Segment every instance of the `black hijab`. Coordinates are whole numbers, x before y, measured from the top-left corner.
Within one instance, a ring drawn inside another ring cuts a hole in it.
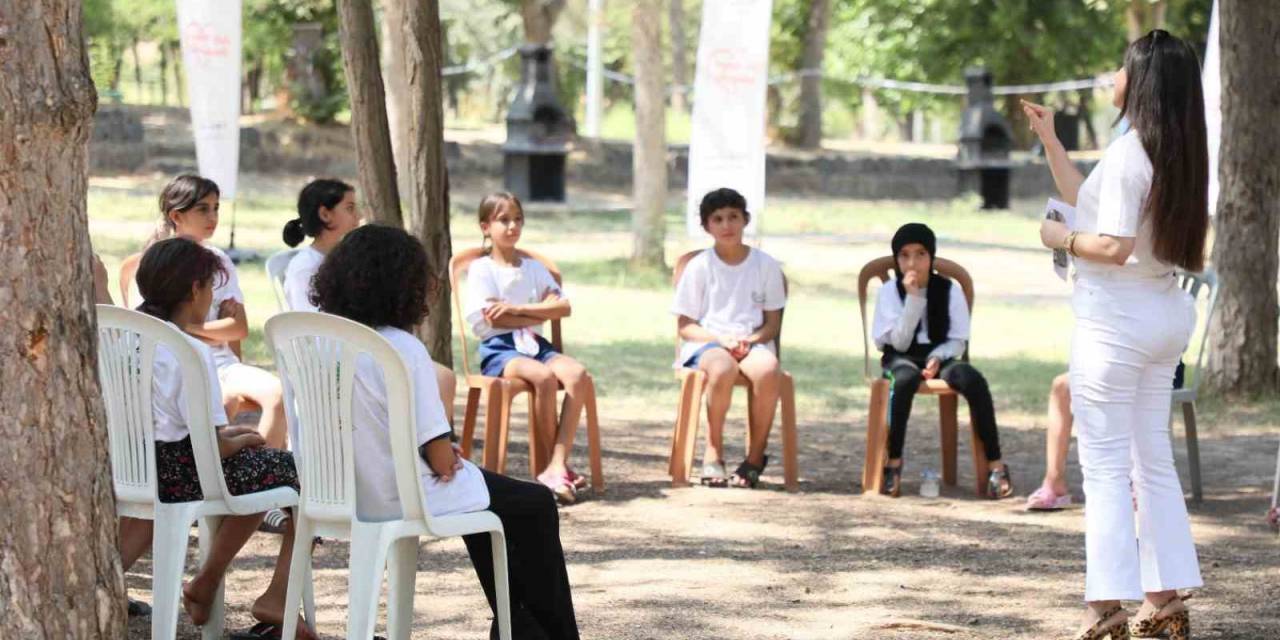
[[[936,256],[936,235],[927,225],[920,223],[908,223],[899,228],[892,238],[891,245],[895,260],[894,272],[896,276],[895,284],[900,300],[905,300],[906,292],[902,282],[902,275],[897,267],[896,257],[903,247],[909,244],[920,244],[924,246],[930,257],[929,277],[926,291],[926,320],[929,339],[932,344],[940,344],[946,341],[950,327],[949,304],[951,288],[954,283],[933,271],[933,262]]]

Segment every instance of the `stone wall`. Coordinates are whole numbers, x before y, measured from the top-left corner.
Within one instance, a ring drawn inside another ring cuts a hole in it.
[[[950,159],[833,152],[805,152],[781,150],[768,153],[766,164],[767,188],[770,193],[798,196],[821,196],[860,199],[891,199],[914,200],[949,199],[961,195],[961,178]],[[93,173],[131,173],[141,171],[172,173],[196,169],[195,155],[186,110],[107,106],[97,112],[90,152]],[[243,172],[320,175],[354,178],[357,174],[355,152],[347,128],[340,126],[299,126],[288,122],[272,121],[242,128],[240,158]],[[567,172],[569,193],[584,188],[596,191],[630,192],[632,168],[631,145],[626,142],[581,140],[570,154]],[[484,142],[446,143],[446,158],[452,178],[461,182],[475,181],[489,183],[501,180],[503,161],[500,144]],[[1054,194],[1053,180],[1044,162],[1025,162],[1014,166],[1010,186],[1013,198],[1029,198]],[[668,158],[670,188],[677,191],[686,188],[687,146],[672,145]],[[1088,171],[1092,163],[1081,163],[1081,170]]]

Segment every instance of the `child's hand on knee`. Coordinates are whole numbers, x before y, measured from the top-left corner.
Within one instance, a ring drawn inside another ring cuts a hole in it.
[[[940,369],[940,360],[937,358],[930,358],[927,362],[925,367],[922,371],[922,377],[926,380],[930,380],[937,377]]]

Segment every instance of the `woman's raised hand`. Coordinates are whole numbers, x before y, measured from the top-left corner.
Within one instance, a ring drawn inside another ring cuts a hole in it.
[[[1057,140],[1054,124],[1054,112],[1047,107],[1024,100],[1021,100],[1022,109],[1030,124],[1030,128],[1038,137],[1046,147],[1049,143]]]

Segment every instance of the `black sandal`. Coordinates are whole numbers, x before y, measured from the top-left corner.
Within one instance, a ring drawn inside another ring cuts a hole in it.
[[[896,467],[884,466],[883,471],[882,483],[880,489],[881,494],[896,498],[900,496],[902,465]]]
[[[764,455],[762,463],[757,466],[745,460],[740,464],[730,478],[730,485],[734,487],[743,488],[756,488],[759,482],[760,476],[767,466],[769,458],[768,455]],[[747,483],[745,485],[741,484],[743,480]]]
[[[989,499],[996,500],[1007,498],[1013,495],[1014,489],[1008,464],[1003,464],[1001,469],[989,471],[986,494]]]

